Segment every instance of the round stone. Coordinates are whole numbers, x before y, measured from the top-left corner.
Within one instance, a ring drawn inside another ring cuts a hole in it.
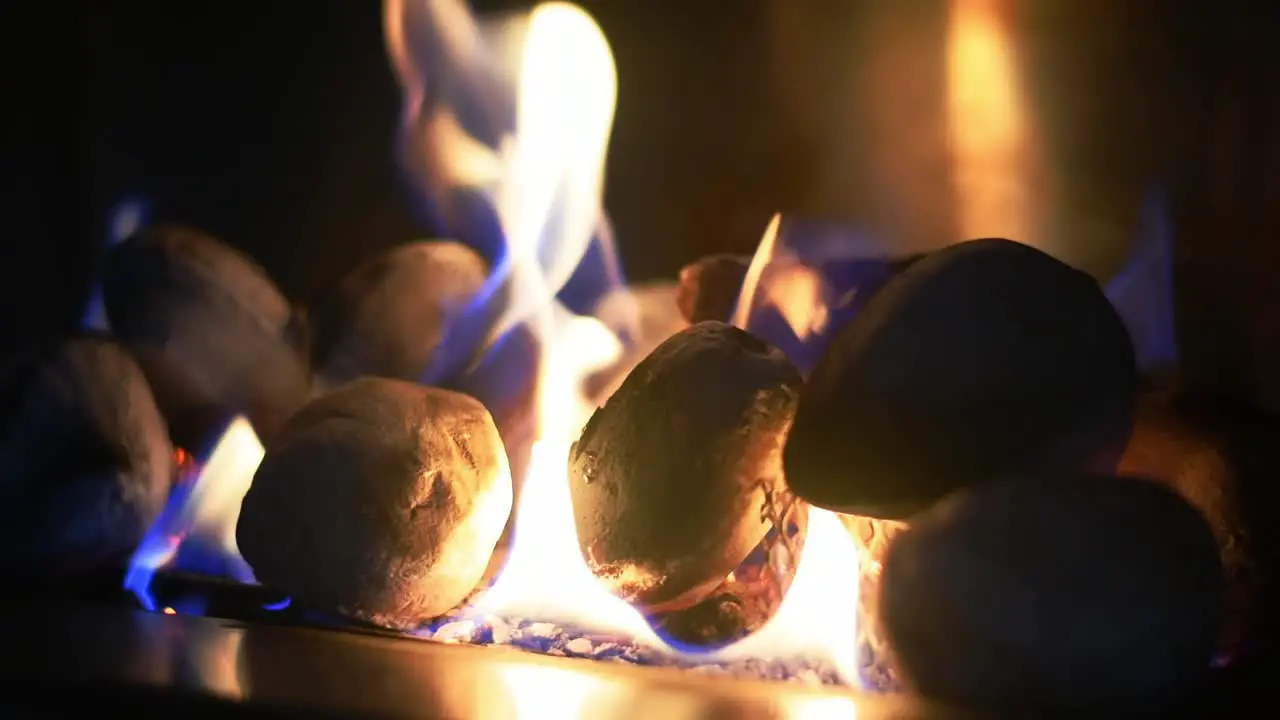
[[[33,350],[0,373],[0,397],[4,400],[5,419],[0,444],[0,569],[42,575],[101,567],[121,567],[165,505],[174,472],[173,451],[164,422],[141,370],[125,349],[103,337],[75,337]]]
[[[364,378],[342,386],[307,405],[286,424],[266,454],[243,501],[237,527],[238,546],[259,581],[291,595],[296,601],[385,627],[410,629],[457,606],[477,586],[512,509],[512,486],[505,453],[492,418],[479,401],[462,394],[392,379]]]
[[[991,478],[1036,468],[1113,468],[1127,441],[1138,380],[1132,347],[1124,325],[1093,278],[1029,246],[998,238],[960,243],[921,258],[884,284],[830,344],[805,384],[784,454],[787,483],[798,496],[820,507],[857,515],[903,520],[956,489]]]
[[[696,324],[668,338],[632,370],[615,393],[592,415],[570,455],[569,477],[579,542],[592,571],[619,594],[653,612],[687,608],[706,598],[760,541],[770,526],[763,511],[768,498],[781,492],[781,446],[792,417],[800,382],[798,371],[777,349],[731,325],[712,321]]]
[[[891,542],[883,567],[880,613],[903,679],[917,692],[930,697],[1004,707],[1104,708],[1111,712],[1163,706],[1198,688],[1208,672],[1221,616],[1223,577],[1216,544],[1205,519],[1175,493],[1146,480],[1065,475],[1056,477],[1019,478],[965,488],[918,517]]]
[[[105,306],[113,334],[132,352],[145,373],[177,444],[198,451],[209,446],[234,415],[246,414],[263,440],[268,442],[277,427],[310,396],[310,379],[302,337],[290,305],[262,268],[241,253],[204,233],[183,227],[157,226],[144,229],[109,251],[103,282]]]

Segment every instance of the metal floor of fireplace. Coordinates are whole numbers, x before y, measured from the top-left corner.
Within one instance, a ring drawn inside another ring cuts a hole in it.
[[[4,600],[6,622],[0,625],[0,643],[9,658],[0,681],[0,713],[7,717],[62,717],[86,706],[189,716],[535,718],[860,718],[935,718],[984,716],[988,713],[923,703],[908,697],[878,697],[788,684],[715,678],[677,670],[541,656],[510,649],[444,645],[405,638],[376,629],[336,624],[296,608],[264,609],[281,600],[266,589],[180,575],[160,575],[153,586],[160,604],[201,614],[144,612],[119,587],[119,574],[85,577],[63,587],[27,587]],[[1268,689],[1274,674],[1270,665],[1238,669],[1222,676],[1198,708],[1181,708],[1179,714],[1219,717],[1256,713],[1256,705],[1270,700]]]

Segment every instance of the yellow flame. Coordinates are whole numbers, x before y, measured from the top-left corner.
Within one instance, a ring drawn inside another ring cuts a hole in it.
[[[747,271],[731,323],[740,328],[747,328],[751,310],[754,306],[765,268],[773,259],[777,251],[778,239],[781,220],[781,214],[776,212],[768,224]]]
[[[241,503],[251,484],[253,477],[265,454],[263,446],[248,420],[243,417],[238,417],[230,423],[196,479],[189,502],[194,509],[192,529],[199,535],[216,540],[229,557],[239,557],[235,536],[235,529]]]
[[[669,650],[637,610],[598,583],[582,559],[575,528],[567,468],[570,448],[593,409],[583,392],[582,379],[618,359],[623,349],[618,339],[600,320],[575,316],[552,302],[538,324],[545,354],[542,366],[540,409],[541,430],[516,510],[514,545],[499,580],[475,602],[478,608],[494,614],[555,620],[599,632],[625,635],[637,642]],[[535,276],[546,269],[530,257],[543,239],[554,244],[553,251],[579,262],[581,252],[561,245],[579,241],[579,235],[563,233],[548,240],[535,235],[554,212],[561,227],[578,225],[585,233],[597,216],[600,185],[585,181],[578,191],[556,196],[534,182],[547,173],[535,165],[579,164],[583,175],[603,167],[607,136],[614,98],[613,66],[603,34],[585,13],[567,4],[540,5],[530,23],[521,70],[519,134],[513,144],[528,151],[517,158],[534,166],[518,166],[512,177],[528,179],[507,184],[503,214],[520,270]],[[720,653],[718,659],[792,657],[830,661],[847,680],[854,680],[855,623],[858,594],[857,551],[834,515],[814,509],[796,576],[777,616],[756,635]],[[774,255],[779,218],[774,217],[753,263],[737,316],[745,324],[759,276]],[[810,320],[825,310],[820,295],[805,283],[782,284],[776,292],[791,290],[797,318],[806,304]]]
[[[606,155],[616,100],[616,75],[610,47],[600,27],[584,10],[568,3],[553,2],[537,6],[532,12],[524,42],[517,94],[517,141],[512,144],[507,177],[497,192],[496,205],[506,233],[509,252],[516,258],[532,261],[540,250],[553,249],[555,259],[542,265],[550,287],[560,288],[584,255],[598,219]],[[548,220],[555,216],[555,234],[548,234]]]

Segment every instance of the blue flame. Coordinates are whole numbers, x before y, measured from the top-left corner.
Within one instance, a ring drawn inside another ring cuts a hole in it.
[[[261,607],[265,610],[274,612],[286,609],[291,605],[291,597],[287,597],[278,602],[265,604]]]
[[[189,518],[187,500],[195,483],[183,482],[175,486],[163,510],[149,529],[130,559],[122,587],[134,594],[144,609],[155,612],[156,605],[150,589],[155,573],[170,562],[176,555],[185,535],[179,528],[186,527],[184,520]]]
[[[1158,189],[1147,195],[1129,262],[1110,280],[1105,293],[1129,329],[1139,367],[1145,372],[1176,364],[1178,357],[1174,307],[1174,290],[1172,240],[1173,227],[1166,194]]]
[[[215,544],[211,545],[202,538],[189,535],[197,508],[191,499],[201,477],[198,471],[189,471],[175,482],[164,507],[131,556],[124,578],[123,587],[134,594],[145,609],[155,612],[156,604],[151,589],[155,574],[161,569],[168,567],[216,576],[228,577],[247,584],[257,583],[251,569],[243,559],[237,556],[230,556]],[[201,467],[216,447],[216,443],[201,450],[197,467]],[[225,427],[218,437],[225,433]]]
[[[108,214],[104,245],[107,249],[123,241],[146,225],[150,215],[150,203],[137,197],[120,201]],[[101,279],[95,281],[81,319],[81,327],[92,330],[109,331],[110,327],[106,313],[102,290]]]

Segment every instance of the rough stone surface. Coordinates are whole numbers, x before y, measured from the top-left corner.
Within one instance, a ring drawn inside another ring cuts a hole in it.
[[[445,241],[420,241],[397,246],[361,265],[341,282],[335,292],[315,304],[309,317],[313,334],[313,359],[325,384],[336,386],[367,374],[418,382],[443,338],[447,322],[465,309],[483,286],[489,269],[481,256],[462,244]]]
[[[247,414],[261,438],[268,443],[276,428],[310,396],[310,378],[291,306],[261,268],[244,255],[200,231],[179,227],[158,226],[144,229],[109,251],[104,274],[104,301],[113,332],[134,355],[146,375],[177,444],[198,451],[210,445],[232,415]]]
[[[832,343],[806,382],[784,454],[788,485],[800,498],[843,513],[902,520],[957,488],[994,477],[1039,467],[1113,468],[1127,439],[1138,381],[1132,347],[1124,325],[1093,278],[1029,246],[998,238],[959,243],[916,261],[882,287]]]
[[[1189,389],[1164,389],[1144,395],[1139,402],[1133,434],[1119,467],[1122,473],[1151,478],[1177,491],[1206,517],[1218,542],[1228,582],[1228,619],[1220,649],[1220,659],[1228,661],[1277,641],[1277,621],[1271,608],[1279,596],[1275,568],[1280,560],[1280,504],[1274,482],[1280,470],[1280,418],[1260,407]]]
[[[489,264],[471,248],[448,240],[415,241],[394,248],[369,261],[347,276],[333,292],[314,304],[309,319],[312,332],[313,361],[319,369],[319,383],[330,388],[365,375],[430,383],[479,398],[493,416],[510,458],[514,478],[521,479],[536,432],[536,392],[541,345],[526,325],[515,325],[475,362],[469,362],[482,346],[501,305],[502,287],[489,303],[473,305],[486,282]],[[461,344],[450,349],[450,362],[435,379],[424,378],[443,342]]]
[[[881,614],[900,670],[908,684],[926,696],[951,700],[1060,708],[1106,707],[1110,711],[1152,709],[1196,690],[1208,674],[1222,603],[1222,569],[1210,527],[1191,506],[1171,491],[1147,481],[1076,475],[1013,479],[964,489],[913,520],[890,544],[882,574]]]
[[[0,438],[0,569],[49,575],[101,566],[122,566],[165,504],[174,472],[173,452],[165,425],[141,371],[125,349],[103,337],[78,337],[35,349],[5,369],[0,378],[5,418]]]
[[[479,581],[512,509],[512,488],[502,445],[492,419],[479,401],[458,393],[391,379],[366,378],[341,386],[303,408],[284,427],[266,455],[243,502],[237,528],[238,546],[260,582],[287,593],[300,602],[381,626],[402,629],[413,628],[461,603]]]
[[[517,490],[524,477],[530,457],[532,445],[538,435],[538,394],[542,344],[529,326],[520,323],[507,331],[475,364],[449,378],[442,386],[471,396],[481,401],[493,417],[506,450]]]
[[[781,491],[781,445],[791,421],[800,382],[799,374],[781,352],[747,333],[723,323],[705,321],[672,336],[635,367],[607,403],[593,414],[570,455],[570,485],[579,540],[588,565],[620,594],[653,612],[687,608],[704,599],[759,543],[769,526],[764,509],[766,496]]]
[[[679,273],[676,297],[677,307],[685,320],[694,324],[709,320],[728,322],[734,310],[751,261],[749,256],[718,254],[704,257],[682,268]]]

